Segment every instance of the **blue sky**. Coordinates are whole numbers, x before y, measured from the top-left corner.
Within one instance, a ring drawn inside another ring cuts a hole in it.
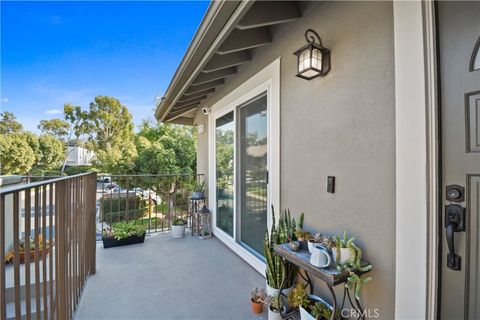
[[[144,118],[152,118],[156,95],[163,95],[195,32],[209,4],[207,1],[137,2],[112,1],[108,2],[71,1],[65,2],[7,2],[1,0],[1,111],[12,111],[27,130],[37,131],[39,120],[62,117],[63,103],[72,103],[86,108],[96,95],[114,96],[129,108],[137,125]]]

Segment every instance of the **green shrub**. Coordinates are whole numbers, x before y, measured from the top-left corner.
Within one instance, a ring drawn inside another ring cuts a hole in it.
[[[134,196],[132,195],[128,197],[114,196],[112,197],[102,197],[100,200],[100,213],[103,221],[115,221],[119,218],[126,217],[126,212],[127,204],[128,202],[129,217],[133,216],[135,211],[138,209],[142,209],[137,211],[143,213],[145,209],[146,201],[139,196]]]
[[[103,217],[103,221],[109,224],[116,222],[128,221],[144,217],[145,209],[143,208],[140,209],[129,209],[128,213],[128,215],[126,210],[122,211],[114,212],[109,212],[105,213]]]
[[[96,171],[92,166],[85,165],[81,165],[79,166],[73,166],[66,168],[64,172],[68,175],[73,175],[85,173],[89,172]]]

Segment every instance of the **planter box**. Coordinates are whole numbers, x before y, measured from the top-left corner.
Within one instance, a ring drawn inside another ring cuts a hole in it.
[[[26,257],[26,253],[24,252],[19,252],[20,262],[21,263],[25,263]],[[35,250],[30,250],[29,259],[30,262],[34,262],[35,256]],[[39,249],[39,255],[38,259],[40,262],[43,258],[43,249]],[[49,251],[49,250],[47,247],[45,254],[46,255],[48,255]]]
[[[145,234],[142,236],[133,236],[126,238],[118,240],[112,237],[102,237],[103,244],[104,248],[108,248],[133,244],[143,243],[145,239]]]

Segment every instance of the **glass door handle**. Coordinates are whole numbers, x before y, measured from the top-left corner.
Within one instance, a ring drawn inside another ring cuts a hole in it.
[[[465,231],[465,209],[458,205],[449,205],[445,207],[445,211],[446,237],[449,253],[447,255],[447,267],[451,269],[456,271],[461,270],[461,257],[455,253],[455,247],[454,242],[455,232],[460,232]]]

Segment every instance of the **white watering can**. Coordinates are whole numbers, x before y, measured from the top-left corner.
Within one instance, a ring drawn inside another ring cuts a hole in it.
[[[331,263],[331,259],[330,254],[329,254],[327,249],[319,245],[315,246],[315,244],[312,248],[311,256],[310,258],[310,262],[313,266],[323,268],[329,267]]]

